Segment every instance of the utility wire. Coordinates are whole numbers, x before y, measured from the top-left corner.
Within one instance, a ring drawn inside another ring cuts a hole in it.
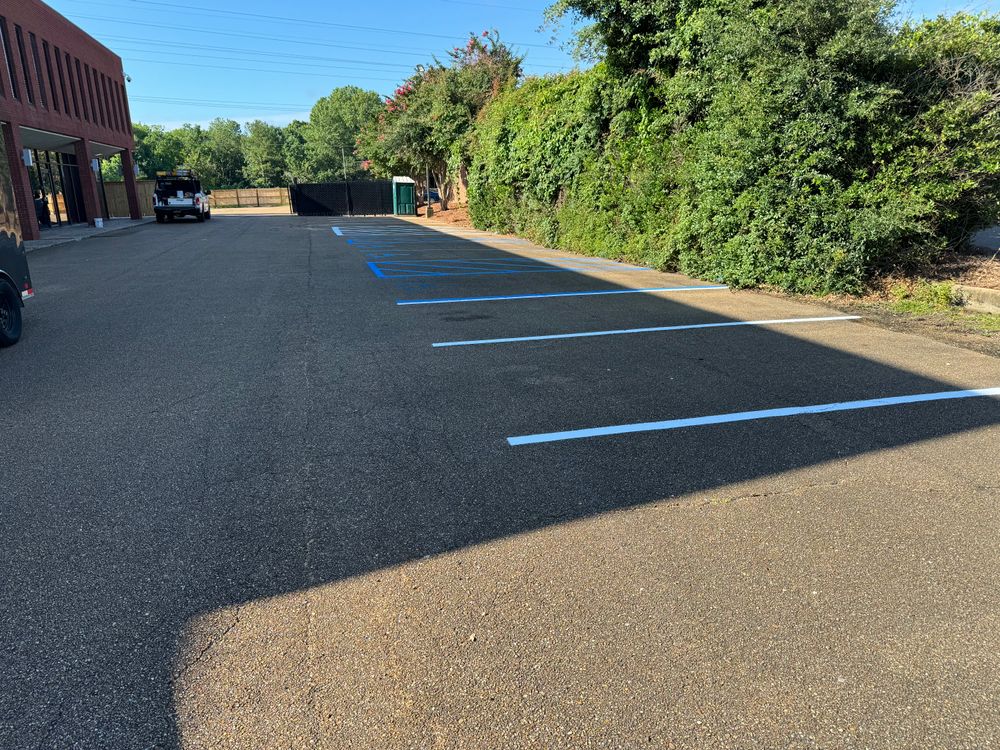
[[[214,31],[200,28],[182,27],[170,24],[162,24],[125,20],[118,18],[103,17],[80,14],[72,14],[69,18],[89,20],[153,28],[180,31],[187,33],[209,34],[215,36],[225,36],[263,40],[270,42],[276,41],[302,45],[329,47],[340,47],[344,45],[285,37],[278,37],[270,35],[241,33],[237,32]]]
[[[224,10],[200,7],[198,12],[227,16],[235,16],[254,19],[290,23],[304,24],[311,27],[322,26],[343,29],[353,31],[361,31],[404,35],[449,40],[454,41],[459,35],[433,33],[402,29],[397,29],[340,23],[313,19],[292,18],[265,14],[251,13],[243,11]],[[130,0],[129,4],[162,7],[174,13],[178,11],[175,3],[159,2],[155,0]],[[102,2],[98,0],[87,0],[86,5],[91,6],[99,5],[106,7],[119,8],[126,7],[119,4]],[[511,42],[520,46],[547,48],[550,46],[543,44],[520,42]]]
[[[282,103],[256,102],[245,100],[196,99],[180,97],[148,96],[138,95],[129,99],[160,100],[171,102],[202,103],[209,104],[213,104],[217,103],[262,106],[299,108],[310,107],[313,105]]]
[[[159,51],[166,53],[175,48],[179,47],[197,50],[204,50],[233,53],[250,56],[262,56],[283,59],[305,60],[329,62],[341,62],[384,67],[400,67],[412,70],[412,66],[396,63],[386,63],[377,61],[361,60],[354,58],[338,58],[321,55],[300,55],[225,47],[167,42],[151,45],[145,44],[144,40],[132,38],[128,39],[120,38],[129,43],[142,43],[142,48],[130,51],[153,52]],[[126,50],[126,47],[120,47],[116,45],[115,50]]]
[[[365,72],[395,74],[393,70],[375,70],[363,67],[328,65],[312,63],[293,63],[297,67],[317,68],[335,71],[356,71]],[[272,63],[277,61],[249,58],[238,58],[230,56],[218,56],[193,53],[185,53],[185,58],[196,58],[226,62]],[[151,49],[135,49],[120,47],[118,51],[131,53],[146,54],[150,53]],[[401,71],[398,75],[406,77],[412,73],[412,68],[407,66],[397,66],[396,70]]]
[[[262,69],[241,67],[215,66],[215,69],[265,73],[293,76],[307,76],[328,78],[337,77],[335,73],[316,73],[305,71],[291,71],[272,69]],[[385,77],[381,78],[371,77],[361,77],[350,75],[351,80],[357,80],[387,82],[395,82],[399,80],[394,77]],[[201,63],[185,63],[170,60],[170,66],[178,66],[195,67],[205,69],[205,65]],[[162,59],[157,60],[141,58],[127,58],[133,62],[142,62],[164,64]]]
[[[241,104],[222,102],[200,101],[164,101],[153,98],[138,97],[130,97],[130,101],[162,105],[170,107],[181,106],[195,106],[205,108],[232,109],[243,109],[258,112],[265,112],[271,114],[294,114],[312,109],[308,106],[292,106],[284,107],[265,105]]]
[[[139,38],[110,35],[102,35],[103,39],[123,41],[127,43],[135,43],[143,45],[141,49],[132,51],[148,52],[158,50],[168,51],[175,48],[229,52],[254,56],[263,56],[284,59],[328,61],[357,63],[382,67],[404,68],[412,71],[414,65],[365,60],[359,60],[352,58],[332,58],[321,55],[306,55],[281,52],[268,52],[261,50],[204,45],[176,42],[171,41],[153,45],[148,44],[148,40]],[[527,58],[524,63],[533,67],[557,70],[565,70],[568,66],[536,63]],[[394,54],[394,50],[385,50],[374,48],[346,46],[347,49],[356,49],[372,52],[380,52]],[[115,49],[126,49],[116,45]]]
[[[502,4],[475,2],[468,0],[436,0],[444,3],[496,9],[529,12],[540,14],[544,13],[544,8],[530,8],[522,6],[513,6]]]

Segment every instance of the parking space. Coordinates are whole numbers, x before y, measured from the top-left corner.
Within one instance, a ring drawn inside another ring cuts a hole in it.
[[[576,379],[589,370],[611,374],[626,364],[627,378],[601,374],[600,383],[586,383],[586,402],[593,426],[507,437],[510,446],[763,420],[821,415],[998,396],[999,376],[970,388],[915,381],[910,370],[892,370],[858,357],[846,356],[837,343],[865,338],[868,329],[857,330],[860,316],[836,314],[812,306],[747,294],[735,295],[719,284],[684,283],[667,274],[653,274],[665,286],[643,286],[627,275],[650,270],[638,266],[556,252],[522,242],[516,247],[498,244],[509,239],[483,232],[439,231],[400,223],[371,221],[335,227],[335,234],[367,259],[369,270],[403,294],[434,289],[445,296],[395,299],[396,306],[430,308],[449,335],[460,329],[463,336],[427,342],[434,349],[503,347],[505,351],[448,363],[491,372],[491,388],[504,362],[532,362],[540,369]],[[602,424],[598,406],[604,397],[612,405],[633,390],[643,408],[632,411],[634,423]],[[684,390],[683,406],[658,383],[664,373]],[[540,288],[533,274],[573,272]],[[442,283],[417,287],[399,283],[430,276]],[[522,275],[526,277],[502,282],[467,277]],[[405,259],[379,256],[386,247],[406,254]],[[704,403],[705,414],[689,415],[691,403]],[[566,415],[563,422],[587,424],[585,418]],[[533,404],[532,414],[545,413],[545,404]],[[474,248],[485,254],[481,258],[468,258]],[[446,315],[430,306],[449,305]],[[664,405],[651,407],[650,394]],[[428,326],[427,317],[410,321]],[[743,397],[731,396],[735,384]],[[801,374],[816,370],[806,381]]]
[[[203,224],[146,227],[133,234],[32,253],[35,291],[21,344],[0,354],[0,384],[18,421],[19,450],[5,459],[1,562],[7,570],[1,625],[23,645],[0,664],[1,745],[76,747],[495,747],[499,735],[508,747],[990,747],[996,743],[1000,525],[996,515],[1000,370],[996,359],[915,336],[889,332],[811,302],[727,289],[725,285],[574,255],[491,234],[397,220],[222,216]]]

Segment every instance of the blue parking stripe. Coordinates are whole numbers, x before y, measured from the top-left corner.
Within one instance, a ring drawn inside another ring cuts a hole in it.
[[[378,266],[376,262],[369,261],[367,263],[368,267],[372,270],[376,277],[381,278],[387,278],[382,272]]]

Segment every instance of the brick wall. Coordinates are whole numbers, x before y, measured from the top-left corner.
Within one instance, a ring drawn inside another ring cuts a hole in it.
[[[130,118],[121,61],[119,57],[48,6],[38,0],[18,0],[0,3],[0,30],[4,37],[0,46],[0,119],[20,125],[63,134],[121,148],[133,148]]]

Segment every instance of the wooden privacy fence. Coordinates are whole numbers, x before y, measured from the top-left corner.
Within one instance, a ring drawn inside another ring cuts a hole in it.
[[[222,189],[212,189],[210,200],[212,207],[226,208],[243,207],[265,207],[290,205],[288,187],[274,187],[270,188]]]
[[[126,217],[130,215],[124,182],[104,182],[104,189],[107,199],[107,205],[109,216],[114,217]],[[137,189],[139,201],[143,216],[153,216],[152,198],[156,180],[137,180]]]
[[[211,190],[210,204],[213,208],[290,206],[289,189],[285,187],[271,188],[223,189]],[[107,198],[108,213],[112,217],[128,217],[129,211],[124,182],[105,182],[104,187]],[[152,199],[156,180],[137,180],[137,187],[140,205],[144,216],[153,216]]]

